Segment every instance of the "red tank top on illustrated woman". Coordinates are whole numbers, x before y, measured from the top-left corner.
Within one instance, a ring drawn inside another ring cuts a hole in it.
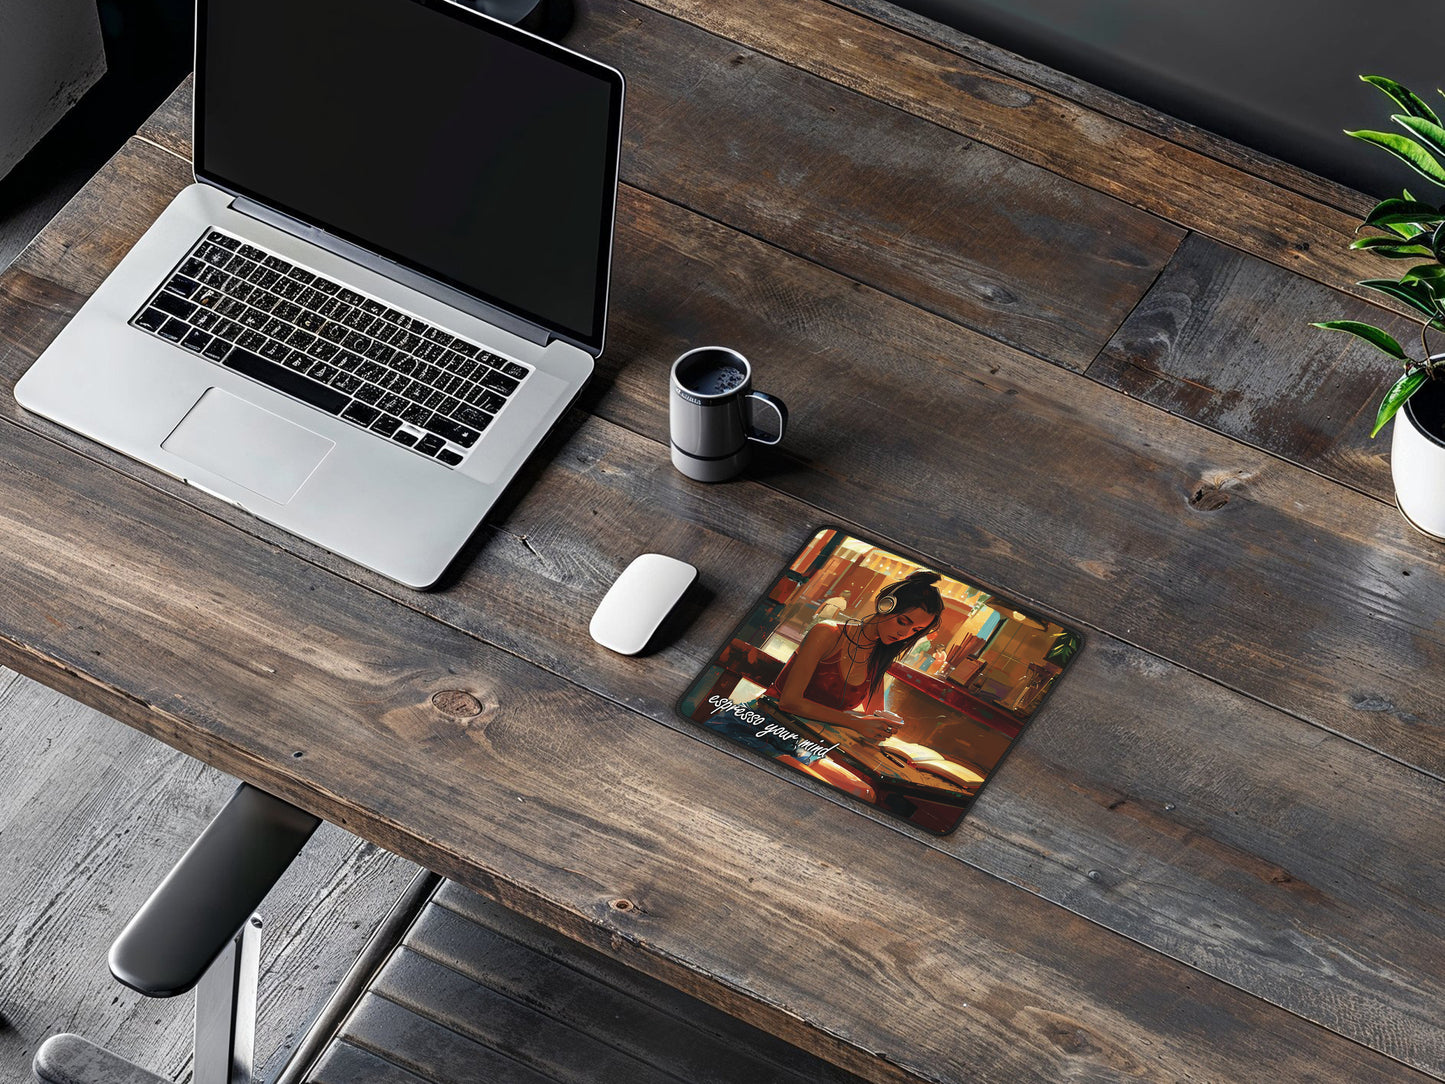
[[[804,698],[818,704],[838,710],[852,710],[858,708],[866,701],[868,694],[868,680],[866,676],[860,684],[851,685],[845,682],[840,664],[843,654],[841,647],[837,653],[819,662],[803,693]],[[778,699],[797,655],[793,655],[785,665],[776,678],[763,695]]]

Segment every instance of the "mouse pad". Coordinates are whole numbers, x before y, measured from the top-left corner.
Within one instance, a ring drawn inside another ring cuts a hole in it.
[[[711,731],[936,834],[952,832],[1082,645],[1081,632],[978,584],[837,529],[824,527],[810,538],[682,697],[676,710]]]

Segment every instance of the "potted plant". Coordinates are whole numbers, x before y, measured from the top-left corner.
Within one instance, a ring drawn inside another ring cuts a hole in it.
[[[1445,207],[1416,198],[1406,189],[1401,197],[1382,200],[1372,209],[1356,232],[1368,228],[1381,232],[1355,239],[1350,246],[1387,259],[1410,261],[1411,266],[1397,278],[1372,278],[1357,283],[1415,309],[1420,326],[1418,356],[1380,328],[1353,320],[1315,322],[1314,327],[1353,334],[1400,363],[1402,372],[1382,398],[1371,433],[1372,438],[1393,418],[1392,471],[1399,508],[1412,525],[1429,536],[1445,542],[1445,352],[1431,352],[1426,335],[1445,329]],[[1445,189],[1445,126],[1427,102],[1403,86],[1382,76],[1364,75],[1360,79],[1378,88],[1402,111],[1391,117],[1407,134],[1366,130],[1346,132],[1349,136],[1373,144],[1399,158],[1434,185]]]

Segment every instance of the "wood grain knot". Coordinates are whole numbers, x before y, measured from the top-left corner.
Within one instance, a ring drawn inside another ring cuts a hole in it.
[[[1220,487],[1209,485],[1201,485],[1192,494],[1189,499],[1190,506],[1201,512],[1212,512],[1221,509],[1229,502],[1230,498]]]
[[[438,711],[450,716],[464,718],[475,717],[481,713],[482,706],[478,699],[470,694],[460,690],[444,690],[435,694],[431,699],[432,704]]]
[[[636,905],[631,901],[624,898],[611,900],[609,905],[615,910],[623,912],[630,912],[636,910]]]

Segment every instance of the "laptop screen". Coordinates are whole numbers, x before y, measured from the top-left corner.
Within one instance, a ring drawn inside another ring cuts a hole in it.
[[[196,175],[323,229],[507,310],[598,353],[602,344],[613,221],[622,94],[622,78],[611,69],[440,0],[200,0],[196,120]]]

